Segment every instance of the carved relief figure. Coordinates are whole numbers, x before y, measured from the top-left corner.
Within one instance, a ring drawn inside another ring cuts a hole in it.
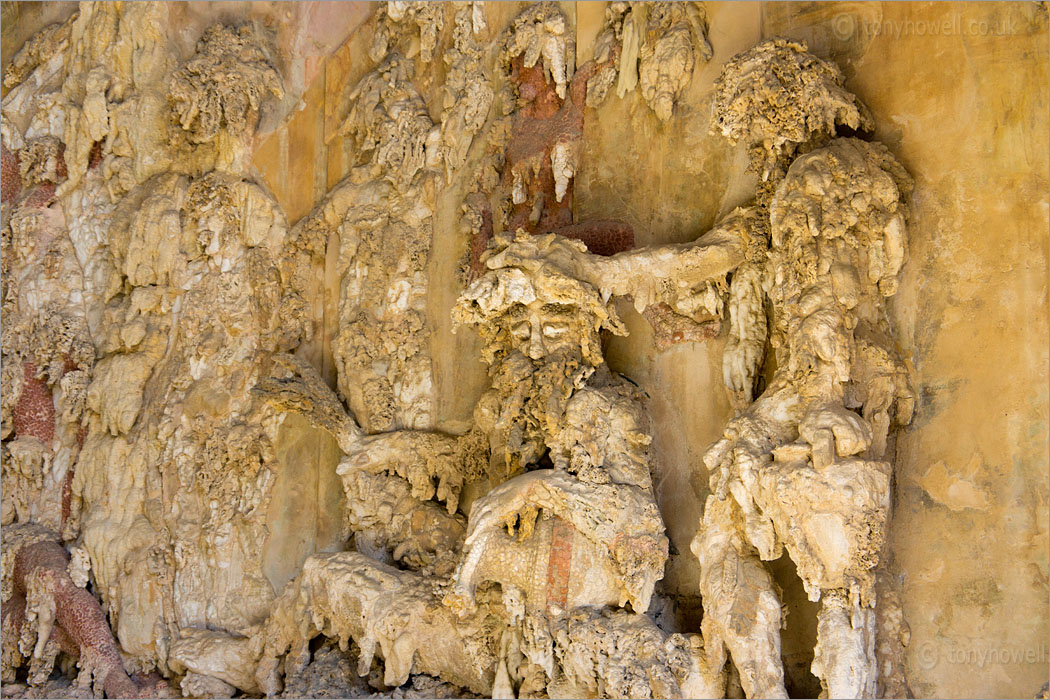
[[[126,679],[125,671],[170,673],[167,655],[184,631],[206,626],[236,632],[266,618],[276,585],[263,565],[277,463],[274,449],[283,417],[264,417],[250,389],[269,369],[269,352],[293,349],[310,330],[302,297],[318,255],[307,240],[290,237],[280,208],[268,193],[245,176],[249,146],[266,96],[282,96],[281,81],[251,27],[211,26],[182,66],[160,48],[166,5],[85,4],[63,27],[44,34],[48,41],[28,44],[20,83],[12,74],[4,104],[4,145],[18,143],[19,178],[5,207],[4,259],[16,266],[5,276],[4,438],[14,429],[16,439],[4,443],[4,522],[52,530],[25,545],[5,528],[4,640],[38,641],[29,660],[34,682],[45,683],[59,651],[78,660],[81,685],[93,679],[108,694],[138,696],[151,690]],[[5,680],[25,661],[12,649],[3,662]],[[66,576],[60,540],[73,541],[73,567]],[[106,612],[84,588],[89,576]],[[46,646],[55,620],[59,645]]]
[[[908,422],[914,400],[883,309],[906,257],[905,215],[911,179],[885,147],[845,135],[870,130],[872,120],[835,68],[789,40],[766,41],[728,62],[715,88],[713,129],[746,146],[759,181],[757,197],[690,243],[634,249],[634,231],[618,221],[573,221],[573,181],[581,160],[584,111],[638,87],[647,120],[672,120],[700,62],[712,57],[701,3],[609,3],[593,61],[576,68],[575,29],[557,3],[532,3],[490,35],[481,3],[390,2],[371,18],[371,71],[348,90],[338,131],[353,158],[347,176],[292,227],[274,197],[251,176],[250,151],[261,113],[285,92],[267,36],[252,26],[212,25],[185,56],[170,51],[165,4],[84,3],[73,18],[32,38],[6,68],[2,134],[3,298],[3,680],[47,689],[54,668],[76,663],[76,692],[126,697],[177,692],[157,675],[174,678],[186,697],[289,693],[342,657],[310,645],[321,634],[356,656],[356,673],[387,689],[410,682],[497,697],[722,697],[730,655],[747,696],[785,696],[779,594],[764,563],[788,551],[811,598],[822,603],[813,668],[830,697],[861,697],[886,691],[901,616],[876,612],[876,578],[890,505],[892,426]],[[602,336],[627,334],[613,300],[626,297],[654,328],[657,346],[712,337],[729,316],[723,372],[736,414],[705,458],[711,487],[693,549],[701,566],[702,636],[656,615],[669,545],[652,483],[651,427],[644,391],[606,365]],[[463,434],[438,433],[432,359],[431,249],[450,198],[471,234],[464,288],[450,312],[455,326],[476,328],[490,379]],[[316,330],[308,302],[330,250],[335,276],[334,390],[300,352]],[[299,439],[329,445],[332,461],[302,459],[288,443]],[[310,478],[310,498],[295,502],[296,481]],[[442,71],[419,73],[440,55]]]
[[[786,548],[812,601],[822,601],[813,669],[830,697],[874,697],[879,673],[875,652],[875,575],[888,519],[892,465],[885,459],[889,429],[910,421],[913,398],[886,319],[883,299],[894,293],[907,248],[904,220],[912,180],[883,145],[834,136],[838,125],[854,128],[871,124],[865,108],[845,90],[838,69],[805,52],[804,44],[772,39],[729,61],[719,82],[714,123],[725,135],[748,144],[754,169],[768,185],[760,190],[759,206],[769,212],[770,245],[767,260],[747,272],[758,276],[772,308],[771,342],[776,352],[776,369],[762,394],[739,413],[703,458],[711,474],[711,492],[693,549],[700,562],[704,638],[717,660],[728,647],[748,696],[785,696],[780,655],[780,609],[775,587],[760,561],[776,559]],[[754,317],[755,327],[739,331],[739,337],[761,337],[767,328],[761,314],[748,311],[762,304],[756,283],[748,280],[749,290],[738,298],[738,325]],[[729,387],[749,397],[756,367],[741,361],[726,367]]]
[[[573,609],[608,607],[609,613],[579,628],[582,632],[630,618],[645,619],[656,581],[662,577],[667,545],[650,478],[648,421],[638,389],[607,369],[601,352],[600,330],[625,331],[597,288],[567,273],[560,263],[584,268],[596,258],[582,243],[552,235],[535,237],[522,232],[514,239],[499,237],[485,260],[488,271],[464,293],[454,312],[457,322],[477,325],[483,336],[493,384],[474,409],[475,428],[461,437],[403,431],[365,436],[308,367],[298,365],[298,378],[272,380],[258,388],[280,409],[298,408],[335,433],[348,456],[340,467],[349,503],[392,504],[389,515],[362,530],[369,545],[383,544],[388,559],[430,575],[450,544],[463,547],[450,580],[428,579],[391,569],[359,555],[330,555],[312,560],[313,578],[295,584],[277,605],[281,611],[268,623],[264,638],[288,641],[266,647],[270,656],[294,647],[303,630],[286,619],[328,619],[338,637],[352,636],[364,649],[379,639],[390,684],[403,683],[412,668],[491,693],[494,686],[540,691],[568,674],[585,688],[615,682],[612,669],[580,668],[555,632]],[[465,679],[439,659],[423,656],[415,667],[402,647],[419,651],[440,643],[430,635],[444,634],[441,644],[463,645],[477,625],[494,630],[500,670],[481,665],[476,676]],[[337,594],[355,600],[380,593],[361,581],[394,577],[398,586],[421,590],[422,607],[396,639],[383,639],[394,615],[408,615],[404,601],[366,607],[359,616],[335,601],[338,570],[364,579]],[[667,643],[688,651],[668,677],[667,685],[646,689],[655,697],[664,692],[720,694],[719,674],[708,674],[701,645],[673,635]],[[631,634],[667,636],[648,621],[624,628],[623,650],[648,646]],[[464,639],[450,642],[445,624],[433,627],[416,620],[423,610],[453,626]],[[465,528],[456,512],[465,493],[492,489],[472,502]],[[500,597],[493,603],[490,583],[499,583]],[[264,676],[259,685],[273,688],[273,680]],[[448,536],[424,538],[435,530]]]

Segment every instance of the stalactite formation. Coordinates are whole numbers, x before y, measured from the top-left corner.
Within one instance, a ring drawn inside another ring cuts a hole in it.
[[[754,198],[683,243],[637,247],[635,228],[619,220],[577,219],[574,192],[586,155],[584,119],[635,90],[648,130],[673,126],[695,77],[714,56],[704,3],[608,2],[592,60],[577,66],[575,21],[558,2],[527,3],[497,27],[481,2],[388,2],[367,20],[369,66],[335,100],[330,147],[348,155],[346,175],[295,222],[258,177],[251,160],[260,120],[285,97],[289,79],[269,31],[259,22],[216,23],[180,50],[165,3],[83,3],[68,21],[41,29],[5,66],[2,139],[3,291],[3,680],[29,695],[45,693],[76,664],[73,692],[111,697],[353,696],[717,698],[734,676],[748,697],[785,696],[780,592],[764,562],[788,553],[811,600],[820,602],[812,669],[830,698],[907,692],[902,653],[909,631],[882,557],[891,503],[893,429],[910,421],[915,397],[885,312],[907,258],[910,177],[886,146],[861,138],[875,123],[835,66],[788,39],[768,40],[726,62],[713,89],[712,130],[745,147],[759,182]],[[648,393],[607,364],[605,339],[628,333],[623,298],[652,325],[655,351],[726,335],[722,372],[735,415],[695,469],[711,480],[694,544],[704,619],[692,629],[664,612],[674,604],[660,585],[672,551],[654,480],[657,453]],[[461,431],[441,431],[436,329],[448,323],[480,340],[468,362],[486,364],[489,380]],[[459,226],[459,290],[449,309],[434,303],[437,247],[451,219]],[[319,319],[320,293],[332,296]]]

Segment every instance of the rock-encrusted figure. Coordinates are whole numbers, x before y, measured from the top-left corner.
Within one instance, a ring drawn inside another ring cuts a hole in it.
[[[181,66],[164,41],[165,4],[83,3],[66,24],[46,30],[27,45],[6,78],[10,91],[3,100],[4,216],[3,458],[5,561],[42,561],[39,576],[16,568],[6,592],[55,599],[59,625],[75,644],[47,647],[78,659],[84,679],[93,674],[106,694],[140,695],[142,688],[121,686],[117,672],[169,671],[168,652],[184,631],[207,626],[234,632],[264,619],[275,593],[262,564],[277,466],[274,445],[282,421],[249,391],[270,370],[269,354],[293,349],[312,330],[303,301],[319,251],[292,234],[272,196],[247,176],[247,157],[266,98],[282,96],[281,80],[254,28],[216,25],[204,32],[193,53]],[[45,528],[53,534],[46,545],[9,549],[7,524]],[[76,555],[78,588],[56,573],[64,540]],[[29,663],[43,670],[42,645]],[[30,681],[44,683],[47,674],[40,671]]]
[[[573,220],[573,183],[582,155],[584,110],[636,88],[657,119],[672,119],[700,61],[711,57],[702,3],[609,3],[593,61],[576,69],[574,28],[556,2],[530,3],[500,32],[488,32],[482,3],[391,2],[375,12],[370,55],[377,65],[349,90],[340,129],[354,158],[347,177],[294,227],[250,171],[250,152],[260,117],[285,89],[266,37],[252,26],[210,26],[188,55],[176,56],[165,3],[84,3],[72,17],[33,36],[5,69],[0,148],[2,256],[3,681],[22,680],[44,693],[53,668],[79,664],[75,693],[125,697],[171,692],[152,670],[177,679],[185,696],[289,693],[305,686],[306,664],[342,670],[352,641],[359,674],[375,686],[453,687],[491,696],[720,697],[730,654],[748,696],[783,695],[780,598],[763,562],[788,551],[812,599],[822,601],[813,669],[831,696],[872,696],[881,682],[905,685],[899,662],[907,630],[891,590],[876,609],[875,581],[890,503],[890,429],[910,417],[912,396],[882,308],[906,257],[904,218],[911,180],[885,147],[843,135],[869,130],[873,121],[834,67],[787,40],[766,41],[728,63],[716,87],[713,129],[747,146],[760,181],[757,197],[692,243],[634,250],[634,232],[619,222]],[[643,391],[605,365],[601,336],[625,333],[612,298],[627,297],[655,328],[658,346],[712,336],[728,311],[724,377],[738,413],[705,458],[712,486],[694,548],[702,569],[703,635],[685,633],[652,613],[669,548],[651,479],[650,427]],[[429,341],[435,310],[428,277],[435,229],[457,216],[472,238],[464,290],[451,312],[456,325],[477,328],[491,379],[462,435],[432,432],[438,418]],[[302,517],[328,533],[300,543],[287,482],[301,465],[280,442],[288,432],[331,445],[326,503]],[[310,305],[330,249],[338,279],[337,334],[331,341],[337,388],[332,390],[299,352],[315,330]],[[754,402],[768,341],[777,367]],[[316,656],[310,641],[319,634],[332,638]],[[444,71],[419,68],[441,57]]]
[[[683,281],[725,272],[726,246],[735,239],[743,249],[744,228],[730,224],[697,244],[631,252],[607,258],[588,253],[583,243],[555,235],[499,237],[485,259],[487,271],[462,294],[453,318],[480,330],[493,384],[475,408],[473,429],[460,437],[408,430],[366,436],[310,368],[288,357],[295,376],[269,380],[256,388],[281,410],[299,410],[336,435],[347,456],[340,467],[349,502],[390,503],[386,517],[357,532],[371,548],[381,544],[379,556],[421,572],[400,571],[358,554],[318,555],[308,561],[310,576],[291,584],[264,630],[258,686],[275,693],[277,659],[291,650],[294,667],[302,662],[304,640],[317,632],[352,638],[364,649],[378,649],[387,663],[387,684],[404,683],[410,671],[430,673],[480,692],[538,692],[555,688],[596,689],[631,688],[642,696],[720,696],[724,679],[709,671],[699,638],[664,633],[645,615],[667,556],[667,542],[651,485],[648,419],[639,389],[607,368],[601,349],[600,331],[625,332],[608,299],[636,268]],[[658,657],[666,674],[648,685],[625,679],[632,663],[608,664],[580,665],[579,647],[615,630],[617,649],[629,658],[652,653],[652,638],[667,648]],[[443,548],[463,542],[454,571],[444,577],[437,574]],[[584,624],[571,615],[582,609],[608,611]],[[472,498],[465,524],[457,511],[468,493]],[[494,646],[477,645],[481,629]],[[470,658],[470,664],[450,665],[451,658]],[[434,652],[451,644],[456,654]],[[465,657],[462,645],[475,645]]]
[[[14,683],[16,671],[28,662],[28,680],[31,685],[42,685],[47,682],[60,652],[76,660],[80,670],[74,685],[81,690],[92,689],[97,697],[129,698],[167,696],[167,684],[158,678],[134,680],[125,670],[119,649],[104,613],[95,598],[84,587],[87,581],[85,554],[81,549],[72,561],[57,534],[41,526],[31,524],[6,526],[3,545],[2,670],[4,683]]]
[[[780,651],[780,604],[772,580],[760,561],[776,559],[786,548],[811,599],[822,603],[813,668],[830,697],[874,697],[879,670],[876,661],[875,575],[889,514],[892,467],[885,454],[890,427],[909,422],[914,401],[887,322],[883,298],[894,294],[907,249],[905,218],[912,180],[883,145],[836,136],[836,129],[871,125],[866,110],[845,88],[837,68],[807,53],[803,44],[777,39],[763,43],[729,61],[717,86],[714,126],[735,141],[748,144],[754,169],[767,184],[760,189],[759,208],[769,214],[770,245],[765,262],[750,265],[748,288],[737,297],[739,338],[763,338],[767,330],[761,308],[763,295],[772,307],[771,341],[776,352],[776,370],[762,394],[739,413],[703,458],[710,472],[711,492],[693,550],[700,561],[704,639],[717,666],[728,647],[748,697],[785,696]],[[758,358],[727,363],[727,385],[749,399]]]

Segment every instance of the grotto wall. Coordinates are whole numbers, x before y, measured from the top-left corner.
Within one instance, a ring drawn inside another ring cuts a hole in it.
[[[4,695],[252,695],[572,697],[873,696],[1033,696],[1048,681],[1048,244],[1047,11],[1044,3],[358,3],[3,3],[3,455]]]

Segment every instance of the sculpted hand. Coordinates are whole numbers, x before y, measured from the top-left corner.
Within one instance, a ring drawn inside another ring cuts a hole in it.
[[[459,497],[463,484],[463,476],[460,469],[461,455],[458,449],[460,442],[458,437],[443,434],[418,431],[398,431],[363,437],[357,442],[336,471],[342,476],[358,470],[374,473],[383,472],[395,474],[408,481],[412,488],[412,495],[421,500],[437,499],[445,502],[449,514],[454,513],[458,507]]]
[[[778,546],[772,522],[763,515],[755,500],[758,495],[760,473],[771,465],[773,449],[787,441],[794,429],[790,420],[780,422],[768,419],[753,407],[751,411],[732,420],[725,432],[725,436],[708,450],[703,459],[710,472],[710,485],[712,493],[719,501],[731,496],[739,506],[744,517],[744,528],[748,539],[758,550],[762,559],[768,560],[778,557]]]
[[[518,528],[519,539],[526,539],[531,533],[539,508],[550,505],[550,500],[543,497],[549,485],[557,481],[561,473],[550,469],[527,472],[507,481],[476,501],[471,509],[464,549],[468,549],[485,533],[503,526],[510,528],[512,534],[516,525],[521,524]]]

